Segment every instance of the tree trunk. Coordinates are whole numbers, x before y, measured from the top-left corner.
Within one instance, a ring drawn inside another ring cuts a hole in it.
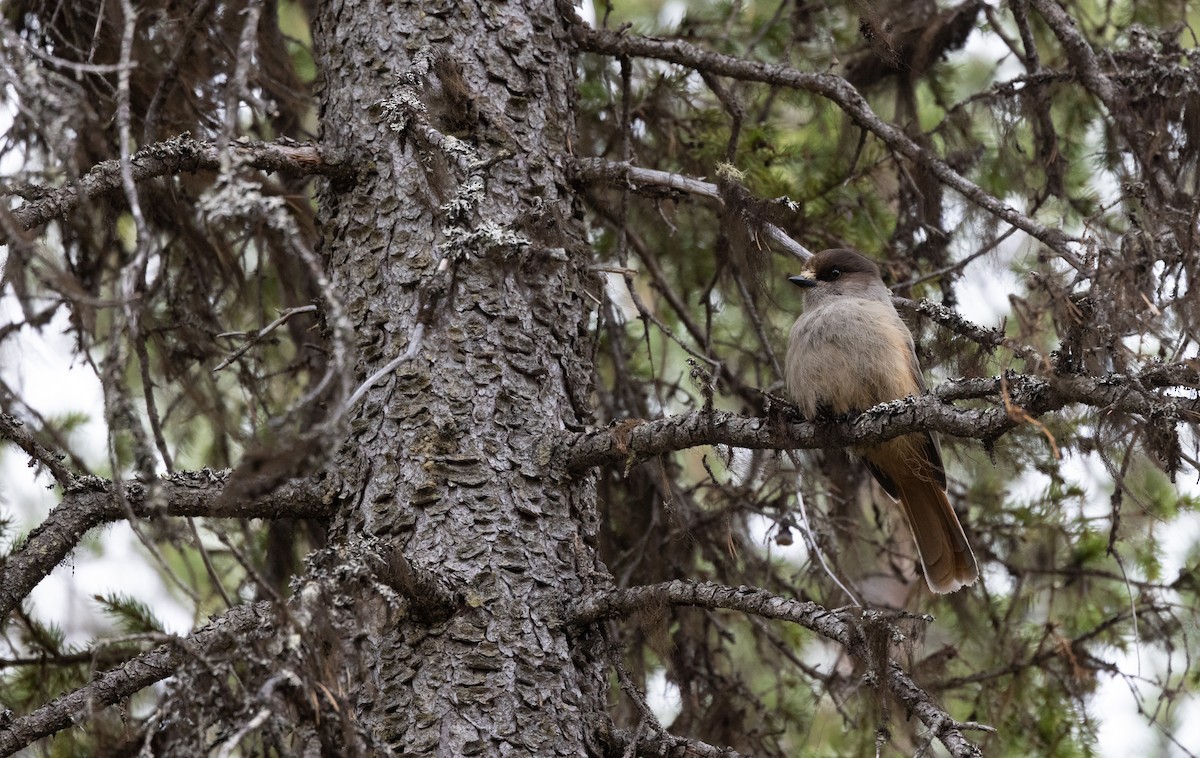
[[[568,478],[547,467],[553,436],[586,424],[591,373],[588,321],[598,286],[565,183],[564,161],[573,133],[573,67],[565,29],[553,2],[398,4],[376,0],[325,3],[318,16],[313,47],[325,81],[320,93],[322,149],[369,165],[352,187],[329,186],[320,196],[319,218],[328,270],[354,330],[359,382],[419,343],[413,357],[376,383],[350,416],[350,434],[333,467],[341,510],[332,532],[345,557],[366,543],[455,597],[455,607],[423,612],[413,582],[397,598],[331,597],[351,610],[352,623],[340,622],[342,681],[364,728],[402,754],[580,755],[587,752],[584,714],[604,712],[607,686],[597,640],[572,640],[558,618],[563,601],[584,591],[597,562],[595,489],[592,477]]]

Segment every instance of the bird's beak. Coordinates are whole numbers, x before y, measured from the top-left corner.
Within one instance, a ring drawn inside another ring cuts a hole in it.
[[[815,276],[815,272],[811,270],[805,270],[800,275],[789,277],[790,282],[802,288],[810,288],[816,286],[817,282]]]

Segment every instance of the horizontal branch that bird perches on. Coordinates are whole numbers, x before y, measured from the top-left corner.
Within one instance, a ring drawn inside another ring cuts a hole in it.
[[[216,650],[237,641],[243,644],[274,633],[275,616],[268,602],[260,602],[253,605],[236,607],[216,618],[203,628],[184,638],[161,645],[136,657],[117,667],[99,674],[88,684],[60,697],[28,714],[13,719],[0,728],[0,756],[11,755],[39,739],[59,732],[89,717],[91,713],[127,699],[139,691],[173,675],[189,657],[206,657]]]
[[[126,518],[126,510],[122,505],[121,496],[136,516],[144,517],[155,516],[233,518],[326,518],[330,510],[313,487],[302,481],[289,482],[266,496],[253,501],[221,499],[229,471],[180,472],[156,481],[151,486],[138,482],[125,482],[119,495],[112,483],[98,478],[80,477],[65,494],[62,501],[0,564],[0,620],[4,619],[79,543],[87,532],[98,526]]]
[[[877,655],[864,630],[869,625],[888,624],[887,620],[876,612],[859,609],[832,611],[814,602],[788,598],[760,589],[681,580],[677,580],[654,585],[599,591],[586,596],[567,610],[568,623],[586,624],[614,617],[623,617],[647,608],[670,606],[684,606],[718,610],[729,610],[795,623],[843,646],[848,654],[870,670],[885,663],[888,672],[876,674],[889,691],[943,743],[953,756],[978,756],[978,750],[962,733],[964,729],[994,730],[990,727],[956,721],[897,664],[891,661],[876,661]]]
[[[1032,418],[1076,404],[1147,416],[1154,414],[1189,423],[1200,421],[1200,399],[1170,396],[1156,390],[1171,387],[1196,388],[1200,379],[1196,369],[1182,363],[1152,365],[1133,375],[1037,377],[1024,374],[947,382],[925,395],[883,403],[857,416],[828,423],[792,422],[782,418],[747,417],[723,411],[698,411],[649,421],[628,420],[606,429],[565,435],[557,447],[557,462],[569,471],[580,471],[597,465],[634,464],[651,457],[703,445],[723,445],[751,449],[814,449],[879,443],[913,431],[935,431],[958,437],[993,440]],[[990,407],[957,408],[951,400],[995,398]],[[1012,414],[1013,407],[1022,409],[1023,414]],[[1007,392],[1007,404],[999,399]]]

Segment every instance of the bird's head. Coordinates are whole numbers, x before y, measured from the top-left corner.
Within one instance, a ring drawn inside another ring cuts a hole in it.
[[[879,270],[875,263],[859,252],[848,249],[832,249],[819,252],[808,262],[808,266],[800,275],[789,277],[789,281],[806,290],[806,301],[810,307],[827,298],[838,296],[847,296],[873,299],[886,298],[891,296],[880,276]]]

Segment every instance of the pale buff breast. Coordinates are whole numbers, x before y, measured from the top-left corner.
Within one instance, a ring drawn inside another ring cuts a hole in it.
[[[827,406],[835,414],[864,410],[879,403],[920,393],[919,379],[914,373],[912,337],[890,303],[840,296],[825,301],[803,313],[791,328],[786,361],[786,382],[790,394],[805,415],[811,419],[820,405]]]

